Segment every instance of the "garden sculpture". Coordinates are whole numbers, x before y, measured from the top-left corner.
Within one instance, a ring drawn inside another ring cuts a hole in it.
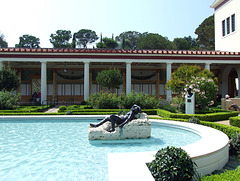
[[[134,104],[129,112],[122,116],[113,115],[109,115],[111,116],[105,118],[100,122],[96,124],[94,124],[90,123],[90,126],[93,127],[98,127],[102,125],[103,124],[108,121],[111,122],[111,129],[108,131],[111,132],[115,131],[115,125],[116,123],[118,127],[121,128],[127,123],[134,119],[135,115],[139,113],[140,111],[141,113],[141,109],[138,105]]]

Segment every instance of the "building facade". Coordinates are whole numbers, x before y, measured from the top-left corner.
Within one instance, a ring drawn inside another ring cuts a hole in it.
[[[239,32],[240,24],[240,1],[238,0],[215,0],[211,7],[214,8],[215,12],[214,14],[215,20],[215,50],[224,51],[240,52],[240,30]]]
[[[0,48],[0,70],[5,65],[17,70],[21,80],[21,85],[16,92],[21,93],[21,103],[27,104],[31,103],[35,92],[41,95],[41,100],[43,104],[53,102],[57,104],[77,104],[84,100],[86,100],[91,93],[99,92],[101,88],[96,81],[96,76],[99,71],[113,67],[121,70],[123,77],[123,84],[119,89],[114,91],[118,94],[122,92],[130,93],[131,91],[142,92],[171,100],[172,95],[171,91],[165,89],[165,84],[171,77],[171,73],[183,64],[198,65],[203,69],[205,68],[213,72],[219,81],[219,94],[223,96],[228,94],[232,97],[240,95],[236,86],[236,81],[240,76],[240,53],[233,52],[213,51],[190,51],[150,50],[115,50],[93,49],[56,49],[44,48],[40,49],[20,48]]]

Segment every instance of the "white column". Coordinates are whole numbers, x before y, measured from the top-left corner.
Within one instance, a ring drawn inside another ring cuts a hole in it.
[[[210,72],[210,63],[205,63],[205,69],[209,70]]]
[[[126,94],[128,95],[131,91],[131,63],[133,62],[126,62]]]
[[[86,61],[85,63],[84,61],[84,100],[88,100],[87,99],[89,96],[89,67],[90,61]]]
[[[45,61],[41,61],[41,103],[43,104],[47,104],[47,62]]]
[[[171,64],[173,63],[167,63],[166,66],[166,82],[170,80],[171,78]],[[166,93],[166,99],[170,101],[171,101],[172,94],[171,90],[167,90]]]

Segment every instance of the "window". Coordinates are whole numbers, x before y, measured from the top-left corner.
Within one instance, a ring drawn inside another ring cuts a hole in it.
[[[225,20],[223,20],[222,23],[222,36],[225,36],[226,35],[225,24]]]
[[[231,17],[231,27],[233,33],[235,30],[235,15],[234,13]]]
[[[230,17],[228,17],[227,20],[227,34],[230,34]]]

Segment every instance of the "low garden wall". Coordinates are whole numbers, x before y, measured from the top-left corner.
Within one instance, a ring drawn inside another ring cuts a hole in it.
[[[233,103],[239,106],[240,106],[240,98],[233,98],[225,99],[227,98],[222,98],[221,101],[221,105],[222,109],[227,110],[235,110],[232,108],[229,109],[229,106]]]

